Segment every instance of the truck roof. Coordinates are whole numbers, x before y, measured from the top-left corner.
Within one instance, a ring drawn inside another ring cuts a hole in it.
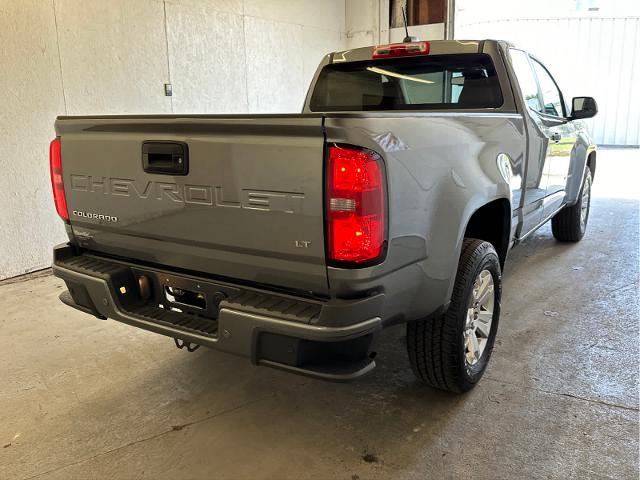
[[[499,44],[512,47],[513,45],[506,41],[487,39],[477,40],[428,40],[429,48],[429,54],[448,54],[471,53],[477,53],[485,51],[485,44],[490,43],[494,48]],[[366,60],[371,60],[372,49],[376,47],[375,45],[334,52],[329,54],[330,58],[328,63],[337,63]]]

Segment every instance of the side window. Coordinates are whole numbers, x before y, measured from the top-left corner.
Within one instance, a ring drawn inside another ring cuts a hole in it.
[[[511,49],[509,51],[513,67],[524,99],[530,109],[537,112],[542,112],[542,103],[539,98],[538,86],[527,54],[521,50]]]
[[[546,69],[540,63],[533,59],[531,60],[538,79],[543,99],[544,113],[550,115],[560,117],[565,116],[562,104],[562,97],[560,92],[554,81]]]
[[[451,89],[451,103],[458,103],[460,95],[462,92],[464,85],[464,77],[462,72],[452,72],[450,77]]]

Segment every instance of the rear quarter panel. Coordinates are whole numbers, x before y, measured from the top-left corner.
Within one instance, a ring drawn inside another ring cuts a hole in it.
[[[432,113],[333,115],[325,120],[327,142],[360,145],[375,151],[384,158],[388,179],[389,215],[388,251],[385,260],[380,265],[354,270],[328,267],[328,279],[332,294],[349,298],[369,289],[383,290],[386,295],[384,320],[391,323],[421,318],[448,304],[456,272],[463,237],[469,218],[478,208],[495,199],[507,198],[512,204],[512,223],[517,222],[525,164],[524,151],[526,144],[522,117],[518,114],[455,112],[430,112]]]

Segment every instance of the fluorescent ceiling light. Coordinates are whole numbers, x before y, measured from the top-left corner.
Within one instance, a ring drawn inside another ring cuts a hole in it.
[[[402,79],[422,83],[431,84],[435,83],[432,81],[426,80],[413,77],[386,70],[381,68],[375,67],[367,67],[367,70],[371,72]]]

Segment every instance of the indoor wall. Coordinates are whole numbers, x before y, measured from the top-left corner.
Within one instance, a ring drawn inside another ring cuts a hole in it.
[[[0,86],[5,103],[0,111],[0,206],[0,279],[47,267],[51,264],[51,246],[66,239],[63,224],[54,213],[48,168],[48,144],[55,134],[53,124],[57,115],[128,114],[297,112],[301,109],[307,87],[319,61],[326,52],[346,48],[345,0],[3,0],[0,4]],[[173,96],[165,96],[165,83],[172,84]]]

